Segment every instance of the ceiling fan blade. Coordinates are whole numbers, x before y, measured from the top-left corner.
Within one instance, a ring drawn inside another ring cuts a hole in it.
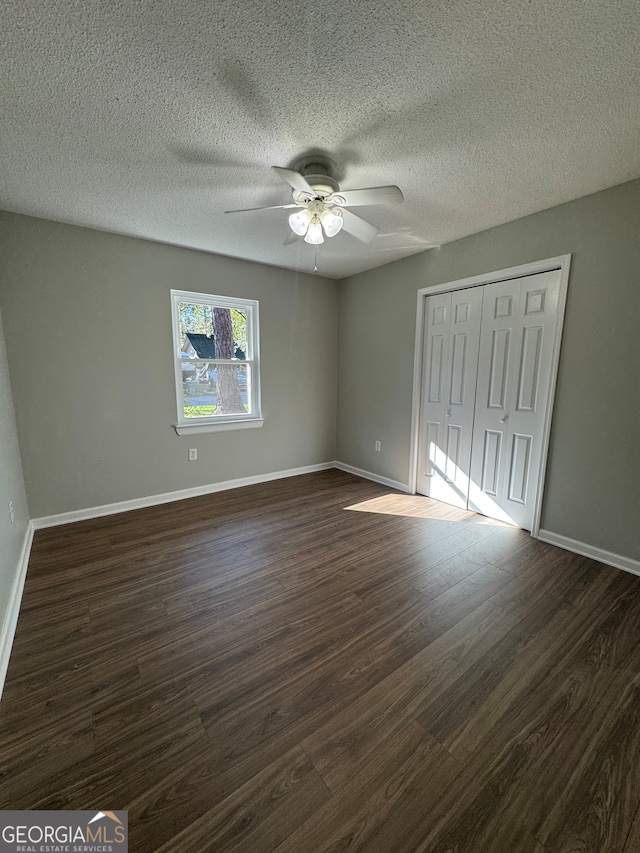
[[[343,228],[342,229],[363,242],[369,242],[378,234],[378,229],[360,217],[346,209],[342,209]]]
[[[298,192],[305,192],[315,196],[314,190],[300,173],[293,170],[276,166],[271,167],[276,170],[280,175],[292,188]]]
[[[244,209],[238,209],[225,211],[225,213],[229,213],[248,212],[266,210],[274,210],[287,209],[300,208],[304,206],[299,204],[293,203],[288,204],[265,207],[261,207]]]
[[[341,207],[346,206],[374,205],[379,204],[399,203],[403,201],[404,197],[399,187],[390,185],[386,186],[349,190],[341,190],[333,194],[330,198],[332,202]]]

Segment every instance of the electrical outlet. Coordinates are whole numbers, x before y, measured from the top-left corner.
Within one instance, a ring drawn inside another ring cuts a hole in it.
[[[197,459],[197,450],[196,448],[192,448],[190,449],[189,450],[189,461],[196,461]]]
[[[380,452],[381,450],[381,441],[377,440],[375,442],[375,451]]]
[[[11,524],[14,524],[14,518],[15,520],[14,511],[14,506],[13,501],[9,501],[8,504],[8,510]]]

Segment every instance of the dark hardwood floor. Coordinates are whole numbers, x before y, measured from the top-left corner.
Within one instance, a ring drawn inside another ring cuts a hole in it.
[[[424,498],[408,496],[334,470],[46,530],[35,536],[20,619],[0,712],[0,807],[22,809],[128,809],[131,853],[271,853],[414,853],[638,853],[640,842],[640,579],[537,541],[522,531]]]

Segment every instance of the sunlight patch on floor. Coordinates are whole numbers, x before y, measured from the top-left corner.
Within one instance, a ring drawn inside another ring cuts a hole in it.
[[[412,518],[434,519],[452,521],[475,521],[479,524],[486,524],[500,526],[507,526],[500,521],[465,510],[419,495],[390,494],[374,498],[346,507],[346,510]]]

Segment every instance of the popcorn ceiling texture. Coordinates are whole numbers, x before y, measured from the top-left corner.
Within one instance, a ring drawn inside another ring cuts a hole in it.
[[[0,14],[0,94],[3,112],[0,145],[0,208],[307,271],[313,269],[313,249],[301,240],[286,244],[290,232],[284,210],[224,216],[225,209],[289,203],[289,189],[269,166],[289,166],[310,150],[325,153],[337,163],[343,189],[396,183],[407,198],[403,206],[360,208],[357,212],[381,229],[369,246],[341,233],[319,248],[318,272],[337,279],[640,176],[640,33],[638,0],[396,0],[344,0],[339,3],[238,0],[164,0],[4,0]]]

